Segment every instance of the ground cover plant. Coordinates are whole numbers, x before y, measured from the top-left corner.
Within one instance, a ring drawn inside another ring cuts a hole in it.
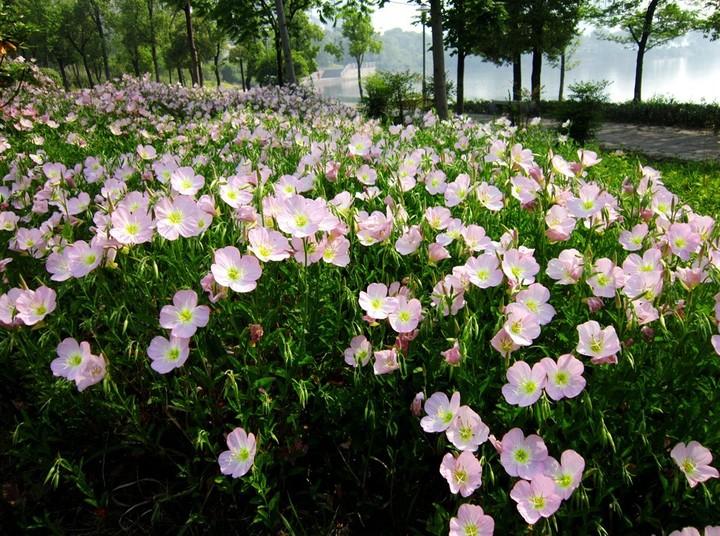
[[[129,78],[73,93],[35,87],[3,109],[0,139],[0,266],[0,389],[2,526],[11,531],[200,533],[221,530],[246,534],[665,534],[718,534],[718,474],[711,455],[718,453],[719,251],[715,222],[665,187],[661,172],[628,159],[583,150],[536,126],[519,130],[502,120],[485,125],[458,118],[440,123],[430,112],[408,124],[387,127],[301,89],[266,88],[245,93],[192,90]]]

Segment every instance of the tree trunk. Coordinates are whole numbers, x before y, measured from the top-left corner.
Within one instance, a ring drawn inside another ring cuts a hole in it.
[[[543,52],[537,45],[533,47],[532,60],[531,87],[531,98],[534,103],[539,104],[541,99],[541,80],[542,60]]]
[[[90,68],[85,54],[82,54],[82,59],[84,67],[88,81],[88,83],[91,88],[94,87],[93,79],[92,76]]]
[[[649,37],[652,30],[652,24],[654,16],[659,0],[651,0],[647,7],[643,22],[643,28],[641,38],[637,43],[638,49],[636,61],[635,80],[633,102],[637,103],[641,102],[642,94],[642,81],[644,57],[646,50]]]
[[[185,86],[184,76],[183,75],[181,67],[178,66],[177,69],[178,79],[179,83],[183,86]]]
[[[104,70],[106,81],[110,81],[109,61],[105,36],[99,4],[97,2],[93,1],[91,5],[93,12],[93,17],[98,33],[100,41]]]
[[[244,67],[242,59],[240,59],[239,62],[241,80],[243,91],[247,90],[245,78]]]
[[[640,103],[642,96],[642,88],[643,66],[645,50],[645,46],[639,46],[638,48],[636,61],[635,76],[634,90],[633,103]]]
[[[522,98],[522,77],[521,54],[518,52],[513,55],[513,82],[512,95],[513,101],[520,101]]]
[[[79,68],[76,62],[72,64],[72,69],[75,79],[76,86],[79,88],[82,87],[82,84],[80,76]]]
[[[432,36],[433,71],[434,93],[434,102],[438,116],[441,120],[448,119],[448,111],[444,59],[443,29],[442,26],[442,0],[430,0],[430,12]]]
[[[157,47],[154,24],[154,0],[147,0],[147,6],[148,10],[150,34],[150,42],[151,54],[155,78],[156,82],[160,83],[160,75],[159,64],[157,56]],[[171,79],[169,83],[173,83]]]
[[[361,78],[361,72],[362,58],[360,57],[356,57],[357,71],[357,76],[358,86],[360,98],[361,100],[363,97],[363,92]]]
[[[274,37],[275,41],[276,58],[277,80],[278,85],[282,86],[284,82],[283,69],[282,49],[281,46],[279,33],[277,30]]]
[[[133,68],[136,78],[140,78],[141,74],[140,73],[140,67],[139,52],[136,48],[130,55]]]
[[[457,52],[457,86],[456,105],[455,110],[456,114],[460,115],[464,113],[464,84],[465,62],[466,55],[463,48],[459,47]]]
[[[186,22],[186,28],[188,43],[190,54],[190,70],[191,80],[193,85],[202,85],[199,76],[199,63],[198,54],[195,42],[192,21],[192,14],[191,16],[192,9],[190,0],[186,0],[184,6],[184,10]]]
[[[202,62],[199,62],[197,65],[198,78],[200,87],[204,87],[204,73],[203,69]]]
[[[221,50],[219,41],[216,45],[216,52],[214,58],[214,67],[217,87],[219,88],[221,84],[221,80],[219,66],[219,62]]]
[[[173,83],[172,78],[172,70],[169,66],[168,68],[169,82],[169,84],[171,84]]]
[[[558,101],[562,102],[564,97],[565,69],[566,71],[566,59],[565,50],[561,53],[560,62],[560,77],[559,86]]]
[[[275,0],[276,12],[279,33],[282,45],[288,84],[296,85],[297,83],[291,52],[289,34],[285,14],[283,0]]]
[[[70,89],[69,81],[67,75],[64,62],[62,58],[58,56],[57,61],[61,75],[62,80],[65,91],[69,91]]]

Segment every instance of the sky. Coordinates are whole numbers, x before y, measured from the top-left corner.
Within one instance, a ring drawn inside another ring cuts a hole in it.
[[[419,6],[416,4],[405,3],[398,0],[392,0],[383,7],[374,12],[372,16],[373,24],[376,31],[381,33],[394,28],[400,28],[406,31],[421,31],[420,25],[413,25],[412,20],[419,16]]]

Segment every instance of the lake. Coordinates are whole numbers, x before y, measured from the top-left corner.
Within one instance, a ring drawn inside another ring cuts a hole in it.
[[[720,101],[720,43],[702,39],[698,34],[680,40],[669,47],[652,50],[645,55],[643,85],[643,100],[656,96],[668,97],[683,102],[709,102]],[[612,82],[608,89],[611,100],[617,102],[631,100],[633,95],[635,60],[635,50],[627,49],[618,44],[593,38],[585,38],[581,44],[572,60],[577,65],[566,73],[565,97],[568,93],[568,86],[576,81],[601,80],[605,79]],[[466,61],[465,94],[467,99],[508,100],[512,85],[512,68],[508,66],[499,67],[476,58],[470,58]],[[348,102],[356,102],[359,95],[356,82],[351,80],[339,80],[321,89],[321,93]],[[543,97],[549,99],[557,99],[559,83],[559,70],[544,62],[542,75]],[[531,58],[526,54],[523,58],[523,87],[529,90],[531,69]],[[450,80],[455,83],[455,58],[446,56],[446,67]],[[432,71],[432,60],[428,52],[428,76]]]

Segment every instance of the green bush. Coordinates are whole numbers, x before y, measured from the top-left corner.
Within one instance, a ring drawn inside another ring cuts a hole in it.
[[[421,104],[421,96],[415,92],[414,88],[418,81],[418,74],[407,71],[395,73],[386,71],[380,71],[368,77],[365,81],[365,95],[361,102],[362,109],[369,117],[381,119],[385,122],[402,122],[405,116],[415,111]]]

